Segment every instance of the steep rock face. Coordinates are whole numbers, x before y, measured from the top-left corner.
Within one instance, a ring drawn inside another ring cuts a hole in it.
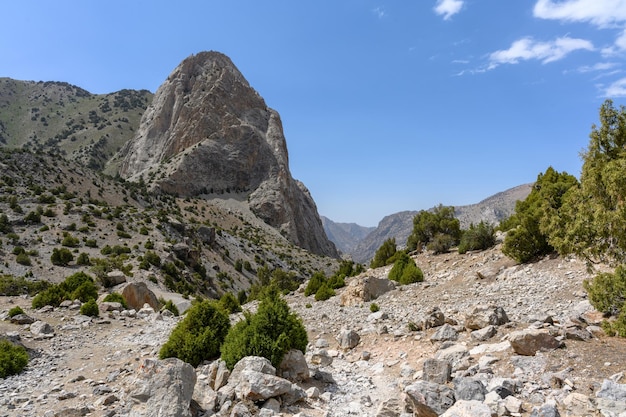
[[[216,52],[203,52],[186,59],[178,66],[156,92],[152,105],[145,112],[136,135],[121,151],[120,176],[133,180],[141,179],[163,191],[181,196],[215,196],[225,193],[235,193],[247,197],[252,211],[267,223],[277,228],[292,242],[317,254],[337,256],[336,248],[326,237],[314,202],[305,186],[292,178],[289,169],[287,148],[280,118],[277,112],[267,107],[263,99],[248,83],[228,57]]]

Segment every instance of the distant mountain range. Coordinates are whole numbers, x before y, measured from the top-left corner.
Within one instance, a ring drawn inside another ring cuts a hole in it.
[[[413,229],[413,219],[419,211],[403,211],[383,217],[376,228],[365,227],[352,223],[336,223],[329,219],[322,216],[322,222],[326,233],[328,237],[344,255],[350,255],[356,262],[368,263],[385,240],[395,238],[398,246],[404,246]],[[489,197],[476,204],[455,207],[455,216],[460,220],[462,230],[468,228],[471,223],[476,224],[482,221],[497,224],[514,213],[516,201],[525,199],[532,189],[532,183],[514,187]]]

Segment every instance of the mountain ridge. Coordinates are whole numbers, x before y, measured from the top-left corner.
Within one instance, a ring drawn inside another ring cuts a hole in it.
[[[336,230],[340,229],[347,233],[348,228],[344,227],[349,223],[336,223],[329,219],[324,223],[326,232],[330,239],[336,239],[335,244],[339,247],[345,248],[344,253],[352,257],[355,262],[367,263],[384,241],[390,238],[395,238],[397,244],[401,247],[405,245],[407,239],[412,232],[413,224],[413,218],[420,212],[415,210],[407,210],[385,216],[370,233],[360,238],[355,235],[337,237]],[[463,206],[455,206],[455,217],[459,219],[462,229],[466,229],[472,224],[477,224],[482,221],[496,225],[502,220],[513,214],[516,202],[525,199],[532,189],[532,183],[526,183],[497,193],[484,199],[477,203]]]

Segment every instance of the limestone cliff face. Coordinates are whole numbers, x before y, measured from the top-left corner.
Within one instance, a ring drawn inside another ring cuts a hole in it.
[[[181,196],[218,196],[223,193],[237,193],[247,195],[251,210],[267,223],[277,228],[294,243],[315,253],[337,257],[336,247],[326,237],[314,202],[305,186],[293,179],[289,171],[287,147],[280,118],[277,112],[267,107],[263,99],[248,83],[228,57],[216,52],[203,52],[185,59],[158,89],[151,105],[144,114],[136,135],[121,151],[120,176],[136,181],[140,178],[163,191]]]

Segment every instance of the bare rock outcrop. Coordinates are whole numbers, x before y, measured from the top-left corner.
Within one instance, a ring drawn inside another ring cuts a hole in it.
[[[264,100],[249,84],[228,57],[216,52],[202,52],[184,60],[158,89],[151,105],[144,114],[136,135],[120,152],[121,163],[119,172],[122,177],[133,180],[143,179],[146,183],[165,192],[187,197],[200,195],[213,196],[235,193],[248,200],[251,210],[261,219],[278,230],[293,243],[318,254],[337,257],[338,253],[333,243],[327,239],[315,204],[305,186],[292,178],[289,168],[287,147],[279,114],[265,104]]]

